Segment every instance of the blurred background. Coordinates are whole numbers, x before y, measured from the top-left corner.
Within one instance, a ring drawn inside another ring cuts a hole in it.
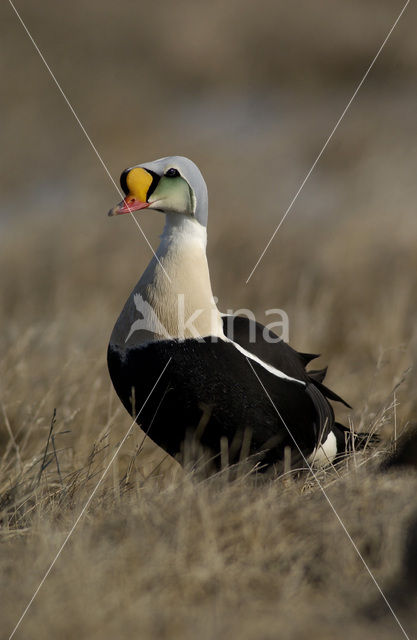
[[[415,374],[408,372],[416,353],[415,311],[417,294],[416,209],[417,194],[416,79],[417,66],[416,5],[410,4],[283,225],[247,286],[247,277],[404,4],[396,0],[286,2],[267,0],[190,1],[144,3],[130,0],[59,3],[45,0],[41,6],[28,0],[18,0],[15,5],[116,182],[124,167],[171,154],[189,155],[200,167],[209,186],[210,204],[208,255],[214,291],[221,309],[251,307],[262,323],[266,308],[280,307],[290,315],[290,343],[300,350],[324,354],[321,363],[330,365],[328,383],[354,406],[354,412],[341,417],[360,426],[388,407],[389,436],[395,420],[407,425],[415,408]],[[98,398],[94,416],[98,425],[112,394],[105,364],[107,338],[126,298],[152,255],[130,217],[108,220],[106,213],[120,198],[7,1],[0,8],[3,92],[1,104],[1,297],[2,399],[11,422],[18,428],[34,413],[46,430],[53,406],[73,430],[79,431],[78,421],[94,393]],[[137,217],[154,248],[164,220],[145,213]],[[98,426],[87,416],[92,433]],[[406,375],[395,396],[391,392]]]

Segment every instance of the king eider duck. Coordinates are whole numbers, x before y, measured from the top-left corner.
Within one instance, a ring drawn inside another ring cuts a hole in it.
[[[208,197],[206,184],[197,166],[185,157],[173,156],[134,166],[122,172],[120,182],[126,197],[108,213],[113,216],[146,209],[165,214],[165,224],[158,249],[128,298],[112,332],[108,349],[108,366],[113,385],[125,408],[153,441],[172,456],[184,463],[185,442],[197,443],[199,447],[189,447],[188,451],[204,451],[216,470],[224,465],[225,454],[229,465],[248,458],[255,461],[255,467],[264,470],[272,467],[279,472],[288,467],[288,451],[293,469],[311,463],[321,465],[331,463],[351,445],[352,436],[346,428],[336,422],[330,400],[345,402],[322,384],[326,371],[306,371],[306,366],[314,356],[297,352],[265,327],[245,317],[220,314],[214,301],[206,256]]]

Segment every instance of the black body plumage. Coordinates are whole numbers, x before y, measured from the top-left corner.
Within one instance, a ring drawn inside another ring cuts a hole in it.
[[[190,453],[188,460],[196,463],[203,450],[203,457],[211,459],[215,468],[251,457],[263,470],[273,466],[280,470],[289,463],[288,447],[291,451],[291,467],[304,466],[314,460],[315,464],[324,465],[335,460],[336,456],[352,448],[355,436],[336,422],[330,401],[345,402],[323,384],[326,369],[308,371],[306,367],[317,356],[296,351],[265,327],[245,317],[222,315],[217,308],[212,290],[206,253],[208,208],[207,186],[199,169],[191,160],[180,156],[171,156],[131,167],[122,173],[121,185],[126,195],[125,200],[111,209],[111,216],[142,210],[159,212],[165,214],[165,225],[157,251],[126,301],[112,332],[108,352],[109,371],[116,391],[126,408],[151,439],[170,454],[184,462],[184,453]]]
[[[140,414],[137,421],[152,440],[173,456],[181,456],[184,441],[196,440],[208,453],[215,467],[219,468],[222,439],[227,441],[228,461],[232,464],[249,455],[264,468],[272,464],[282,466],[285,447],[290,447],[292,465],[303,465],[303,457],[308,457],[320,441],[325,441],[334,424],[333,410],[326,397],[328,390],[305,371],[305,364],[312,356],[299,353],[282,341],[272,344],[266,340],[267,330],[257,322],[255,328],[255,342],[249,342],[249,322],[246,318],[225,316],[223,320],[225,332],[233,337],[234,341],[263,361],[296,380],[289,380],[278,377],[256,362],[248,359],[230,342],[211,338],[155,341],[139,347],[128,348],[122,351],[110,345],[108,352],[109,371],[116,391],[129,413],[135,418],[169,360],[169,364]]]

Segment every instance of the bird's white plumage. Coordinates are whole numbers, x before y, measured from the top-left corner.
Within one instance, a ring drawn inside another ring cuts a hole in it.
[[[260,365],[270,373],[282,379],[300,384],[300,385],[305,386],[304,382],[295,378],[289,376],[272,366],[262,360],[255,355],[250,352],[237,343],[230,341],[236,349],[248,358]]]
[[[337,442],[335,434],[331,430],[326,439],[319,447],[315,448],[311,455],[308,457],[308,462],[312,464],[316,467],[321,467],[326,466],[333,462],[336,456],[337,452]]]

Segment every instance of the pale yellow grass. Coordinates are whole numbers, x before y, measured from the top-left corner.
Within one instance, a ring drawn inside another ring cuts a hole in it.
[[[264,484],[247,475],[230,484],[223,474],[209,482],[185,471],[154,446],[136,426],[16,634],[17,638],[216,638],[401,638],[400,631],[313,478],[290,476]],[[7,638],[131,422],[112,390],[105,365],[106,341],[119,308],[150,255],[128,219],[114,222],[85,211],[77,215],[61,212],[58,221],[40,217],[36,224],[14,226],[2,251],[5,266],[1,275],[2,293],[1,431],[2,459],[0,480],[2,516],[1,542],[2,636]],[[341,411],[339,418],[357,429],[369,429],[382,435],[380,446],[318,476],[364,558],[412,636],[415,629],[415,584],[407,548],[410,524],[416,512],[417,475],[413,469],[383,473],[379,469],[395,434],[409,427],[415,409],[414,374],[408,372],[416,337],[410,311],[415,301],[416,259],[410,234],[393,224],[389,230],[358,233],[350,220],[310,262],[299,234],[288,233],[278,255],[273,251],[265,258],[264,275],[251,287],[240,286],[250,257],[241,266],[237,253],[261,243],[263,236],[247,213],[243,225],[230,234],[226,224],[212,228],[209,253],[214,287],[222,307],[253,306],[261,316],[263,306],[280,306],[290,313],[292,343],[303,350],[321,350],[330,366],[330,384],[354,405],[354,412]],[[45,453],[54,407],[57,418]],[[147,233],[155,240],[156,227],[145,221]],[[304,231],[314,247],[314,228]],[[381,248],[386,232],[391,239],[387,249]]]

